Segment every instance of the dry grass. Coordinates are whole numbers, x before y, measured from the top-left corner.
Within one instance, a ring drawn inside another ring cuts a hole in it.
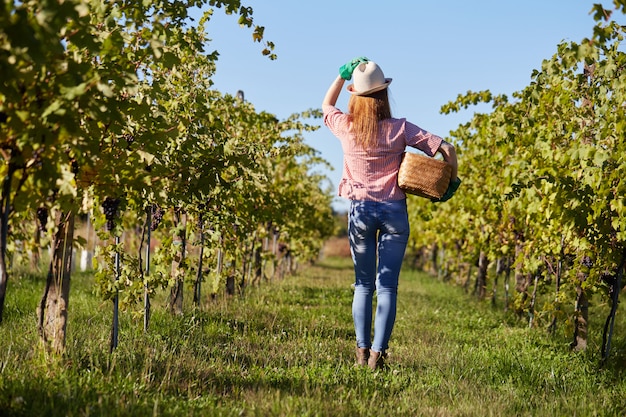
[[[347,236],[340,236],[338,237],[332,237],[326,241],[322,251],[324,257],[350,257],[350,251],[349,244]]]

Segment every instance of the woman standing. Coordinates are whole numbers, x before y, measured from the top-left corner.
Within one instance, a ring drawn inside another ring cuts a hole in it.
[[[357,364],[376,369],[383,367],[389,340],[395,323],[398,280],[409,235],[409,226],[405,194],[397,185],[397,174],[406,146],[415,147],[431,157],[439,151],[452,168],[451,182],[446,194],[440,201],[449,199],[461,183],[457,176],[457,160],[455,148],[440,137],[426,131],[404,119],[392,118],[388,97],[388,87],[393,79],[385,78],[380,66],[364,57],[354,59],[340,68],[340,75],[332,82],[323,101],[324,123],[340,141],[343,149],[343,172],[337,195],[351,200],[348,221],[349,240],[355,273],[355,285],[352,309],[357,345],[356,350]],[[345,82],[353,77],[355,81],[346,88],[350,94],[347,114],[334,107]],[[373,295],[376,290],[377,300],[373,341],[371,337]]]

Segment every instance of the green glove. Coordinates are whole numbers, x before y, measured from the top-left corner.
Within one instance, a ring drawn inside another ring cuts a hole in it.
[[[431,201],[436,202],[444,202],[452,198],[454,194],[457,190],[459,187],[461,183],[461,179],[457,177],[457,179],[453,181],[451,181],[446,191],[442,197],[438,199],[431,199]]]
[[[349,80],[352,78],[352,74],[356,67],[361,63],[368,62],[369,59],[365,57],[359,57],[352,60],[340,67],[339,72],[340,76],[345,80]]]

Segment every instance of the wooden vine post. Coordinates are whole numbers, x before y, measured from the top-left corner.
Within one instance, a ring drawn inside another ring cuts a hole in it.
[[[44,293],[37,309],[39,335],[47,351],[59,354],[63,353],[65,348],[71,271],[73,247],[74,227],[74,212],[70,211],[64,213],[59,211],[56,216],[57,229],[52,244],[52,257],[47,275]]]

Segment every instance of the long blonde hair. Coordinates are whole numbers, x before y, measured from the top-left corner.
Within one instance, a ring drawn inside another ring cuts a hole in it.
[[[380,133],[379,121],[391,118],[391,111],[389,102],[387,89],[385,89],[365,96],[353,95],[349,98],[348,109],[351,116],[352,126],[352,132],[354,133],[356,142],[365,149],[371,149],[377,144]]]

